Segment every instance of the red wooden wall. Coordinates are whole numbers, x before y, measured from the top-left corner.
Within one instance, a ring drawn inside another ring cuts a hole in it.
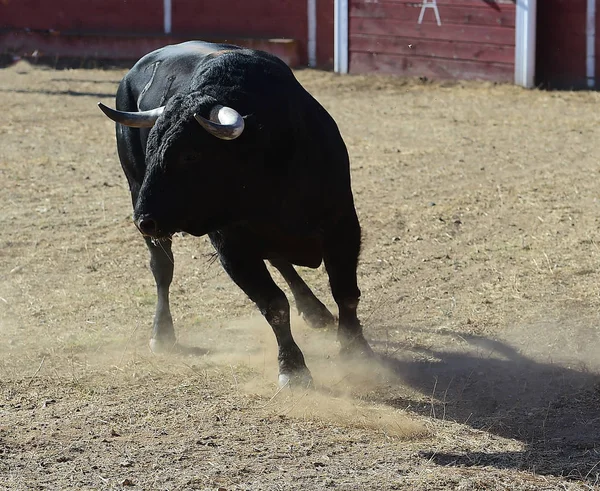
[[[22,0],[1,0],[0,5],[0,28],[27,28],[35,30],[52,29],[58,31],[109,31],[160,32],[163,28],[163,0],[62,0],[58,1]]]
[[[334,65],[334,0],[317,0],[317,57],[318,65],[323,68],[332,69]]]
[[[536,69],[536,83],[552,87],[586,87],[586,20],[587,0],[538,0],[537,9]],[[600,53],[600,24],[596,25],[596,53]],[[596,21],[600,21],[599,15]]]
[[[380,72],[411,76],[422,76],[433,78],[481,79],[508,82],[514,80],[515,20],[515,6],[512,0],[436,0],[441,23],[438,27],[433,8],[426,8],[422,22],[418,23],[422,7],[422,0],[350,0],[349,43],[349,72],[354,73]]]
[[[269,38],[286,37],[300,41],[302,61],[306,62],[307,56],[306,50],[307,42],[307,10],[305,1],[289,0],[249,0],[223,1],[172,0],[173,31],[192,35],[198,33],[210,36],[226,37],[258,37]]]
[[[141,36],[147,39],[149,35],[159,36],[163,31],[163,0],[62,0],[58,1],[22,0],[0,0],[0,35],[19,31],[21,36],[24,29],[36,31],[54,31],[54,35],[73,36],[77,34],[110,36]],[[287,38],[296,40],[299,47],[300,64],[307,64],[307,0],[172,0],[172,35],[178,37],[221,40]],[[317,0],[317,61],[320,67],[331,67],[333,63],[333,10],[334,0]],[[60,42],[54,39],[45,45],[56,47]],[[70,39],[70,46],[85,46],[83,42],[77,43]]]
[[[163,35],[163,0],[0,0],[0,53],[26,55],[37,52],[52,56],[113,57],[117,59],[134,59],[157,46],[193,38],[230,41],[262,49],[266,46],[284,59],[304,66],[307,62],[307,0],[172,0],[172,36]],[[436,0],[442,25],[438,26],[432,9],[426,9],[422,24],[417,24],[423,0],[350,0],[349,68],[352,73],[378,72],[435,78],[477,78],[512,82],[514,70],[515,9],[514,0]],[[536,83],[559,88],[586,87],[586,0],[538,0],[536,71]],[[330,68],[333,64],[333,22],[334,0],[317,0],[317,59],[319,67]],[[600,15],[597,15],[596,33],[597,72],[600,76]],[[270,38],[294,39],[295,43],[275,46],[261,41]]]

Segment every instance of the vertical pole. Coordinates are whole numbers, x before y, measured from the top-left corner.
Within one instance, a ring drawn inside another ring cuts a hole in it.
[[[308,28],[308,62],[310,67],[315,67],[317,64],[317,0],[307,0]]]
[[[163,0],[164,28],[164,34],[170,34],[172,30],[172,7],[171,0]]]
[[[535,80],[535,59],[536,37],[536,0],[517,0],[516,9],[516,27],[515,50],[515,83],[526,88],[533,88]]]
[[[348,0],[335,0],[334,5],[334,71],[338,73],[344,74],[348,73]]]
[[[586,65],[587,84],[589,88],[595,88],[595,66],[596,62],[595,49],[596,25],[596,0],[587,0],[586,29],[587,44],[586,49]]]

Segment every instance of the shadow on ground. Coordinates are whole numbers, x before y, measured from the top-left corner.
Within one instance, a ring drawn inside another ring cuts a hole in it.
[[[471,349],[467,352],[448,352],[427,348],[414,349],[399,344],[394,347],[398,352],[411,353],[413,359],[401,360],[388,356],[383,357],[384,364],[392,368],[404,383],[431,399],[429,404],[402,397],[398,397],[382,401],[392,406],[435,418],[453,421],[508,438],[520,440],[528,446],[526,452],[486,453],[458,453],[436,452],[424,453],[423,457],[445,466],[490,466],[528,470],[540,474],[560,475],[594,484],[600,482],[600,375],[581,366],[575,368],[550,362],[539,362],[524,356],[508,344],[488,338],[448,332],[448,336],[460,337]]]

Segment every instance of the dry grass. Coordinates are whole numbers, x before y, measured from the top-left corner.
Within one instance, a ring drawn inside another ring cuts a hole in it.
[[[353,185],[365,237],[359,279],[363,297],[359,312],[380,361],[369,364],[340,362],[333,332],[312,332],[296,317],[293,330],[318,384],[316,392],[277,392],[274,338],[247,300],[212,260],[208,242],[187,237],[175,240],[176,276],[171,292],[180,342],[203,350],[199,356],[153,356],[146,346],[154,304],[154,288],[143,243],[131,225],[129,196],[116,159],[113,125],[96,110],[96,100],[111,101],[122,72],[94,70],[53,71],[20,63],[1,72],[0,99],[5,112],[0,127],[0,330],[5,341],[0,347],[0,486],[9,489],[109,489],[127,487],[143,489],[445,489],[576,490],[598,488],[600,471],[599,306],[600,255],[598,230],[597,93],[543,93],[487,84],[428,84],[382,77],[343,77],[307,70],[297,76],[333,114],[343,131],[353,162]],[[320,297],[333,307],[323,271],[301,270]]]

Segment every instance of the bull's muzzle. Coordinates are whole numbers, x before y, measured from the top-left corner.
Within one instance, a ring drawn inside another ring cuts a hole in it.
[[[159,229],[157,221],[148,215],[142,215],[135,219],[134,221],[137,227],[144,236],[156,238],[159,236]]]

